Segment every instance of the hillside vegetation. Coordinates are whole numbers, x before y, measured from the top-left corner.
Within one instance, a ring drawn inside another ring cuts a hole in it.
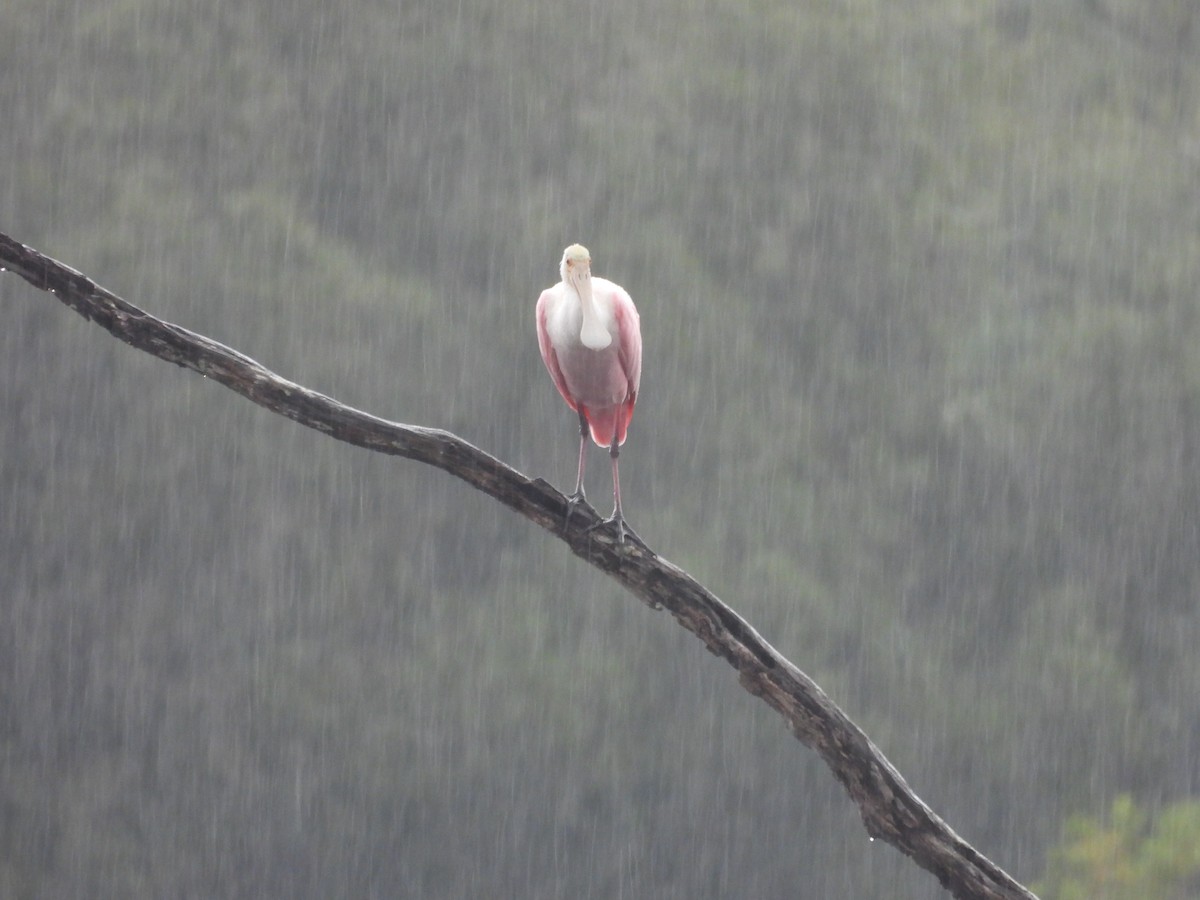
[[[1190,0],[763,1],[467,0],[458,3],[289,0],[9,0],[0,16],[0,227],[156,314],[236,347],[287,377],[383,417],[450,429],[530,474],[570,489],[577,434],[537,355],[532,307],[570,241],[589,245],[596,273],[625,284],[640,307],[645,343],[643,394],[621,459],[626,514],[640,535],[723,597],[835,698],[955,829],[1023,882],[1096,883],[1069,850],[1110,831],[1084,823],[1135,804],[1144,827],[1200,791],[1200,21]],[[936,881],[867,834],[823,766],[667,617],[653,615],[537,530],[442,475],[331,442],[127,348],[10,278],[0,278],[0,572],[0,895],[15,897],[941,897]],[[593,448],[589,496],[608,512],[607,465]]]

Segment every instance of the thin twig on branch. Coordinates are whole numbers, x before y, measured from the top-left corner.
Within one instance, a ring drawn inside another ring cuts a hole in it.
[[[679,623],[735,669],[744,688],[780,713],[800,742],[817,751],[858,806],[868,834],[892,844],[936,877],[957,898],[1034,898],[1033,894],[961,838],[909,788],[905,780],[860,728],[805,674],[781,655],[739,615],[680,568],[636,544],[615,545],[603,530],[587,535],[600,516],[583,503],[572,517],[573,527],[564,533],[566,498],[543,479],[531,479],[447,431],[388,422],[282,378],[246,356],[204,336],[152,316],[101,287],[82,274],[0,233],[0,266],[61,301],[129,345],[213,379],[271,411],[350,444],[427,463],[460,478],[561,538],[576,555],[607,573],[653,609],[666,608]]]

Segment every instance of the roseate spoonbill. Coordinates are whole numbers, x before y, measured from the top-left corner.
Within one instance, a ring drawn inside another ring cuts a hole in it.
[[[541,294],[535,310],[540,353],[555,385],[569,407],[578,414],[580,437],[577,480],[574,492],[568,498],[567,525],[575,505],[584,500],[584,472],[588,432],[598,446],[608,449],[612,464],[614,507],[612,516],[599,524],[615,526],[618,543],[623,543],[627,534],[642,543],[636,534],[626,526],[622,512],[618,468],[619,447],[624,441],[638,395],[641,370],[641,339],[639,315],[629,294],[621,287],[605,279],[591,276],[591,256],[586,248],[576,243],[565,249],[560,265],[561,281]]]

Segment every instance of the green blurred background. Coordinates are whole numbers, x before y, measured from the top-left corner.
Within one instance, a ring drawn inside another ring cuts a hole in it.
[[[0,228],[152,312],[238,348],[286,377],[386,418],[449,429],[529,473],[570,488],[577,432],[537,357],[532,307],[570,241],[588,245],[596,273],[625,285],[640,307],[645,344],[643,392],[621,463],[629,521],[652,546],[708,585],[829,692],[963,837],[1047,897],[1200,897],[1200,806],[1200,317],[1200,10],[1192,0],[813,0],[459,0],[245,0],[8,0],[0,15]],[[943,897],[934,878],[864,832],[855,810],[816,757],[667,616],[650,612],[533,526],[442,473],[338,444],[127,347],[11,276],[0,279],[0,894],[7,897]],[[608,511],[607,465],[593,448],[589,489],[598,509]]]

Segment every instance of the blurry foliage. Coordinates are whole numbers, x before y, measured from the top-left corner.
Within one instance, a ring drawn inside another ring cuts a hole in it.
[[[156,313],[232,345],[285,375],[379,415],[446,428],[561,486],[573,475],[574,431],[533,349],[532,305],[567,242],[579,239],[640,304],[647,349],[643,395],[622,467],[633,522],[652,544],[712,586],[845,706],[952,825],[1022,879],[1041,872],[1067,810],[1102,808],[1127,789],[1159,817],[1119,799],[1109,825],[1074,819],[1046,882],[1065,897],[1119,863],[1139,885],[1179,885],[1190,805],[1200,778],[1200,516],[1200,327],[1194,292],[1200,280],[1200,22],[1186,0],[819,2],[516,0],[384,3],[11,0],[0,17],[3,228]],[[0,894],[15,896],[468,896],[937,896],[932,879],[863,838],[854,810],[821,768],[669,621],[634,606],[530,527],[446,478],[332,443],[110,341],[52,304],[1,278],[6,323],[0,334],[0,564],[7,590],[0,618]],[[592,498],[606,507],[605,465],[592,452]]]
[[[1043,900],[1140,900],[1151,897],[1167,900],[1190,900],[1200,891],[1200,803],[1194,801],[1172,804],[1162,809],[1152,825],[1146,812],[1128,795],[1123,794],[1114,799],[1110,813],[1104,821],[1077,815],[1067,819],[1061,842],[1050,854],[1050,870],[1043,884],[1035,886]]]

